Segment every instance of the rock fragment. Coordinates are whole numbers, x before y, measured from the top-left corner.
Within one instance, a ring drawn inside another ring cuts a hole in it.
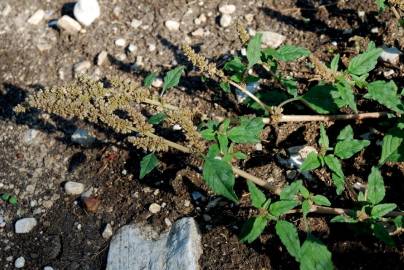
[[[38,25],[43,19],[45,15],[45,14],[44,10],[40,9],[36,11],[27,21],[29,24],[34,25]]]
[[[82,28],[80,24],[72,18],[66,15],[64,15],[57,21],[57,25],[59,29],[62,29],[69,33],[74,34],[80,32]]]
[[[108,56],[108,52],[104,50],[100,52],[97,56],[96,63],[98,66],[102,66],[105,62],[106,59],[107,61]]]
[[[156,203],[152,203],[149,207],[149,211],[153,214],[157,214],[156,213],[160,212],[161,208],[161,206],[160,205]]]
[[[85,188],[84,184],[76,182],[70,181],[69,181],[64,184],[64,188],[65,192],[69,195],[77,195],[81,194],[84,190]]]
[[[108,223],[105,227],[102,233],[102,237],[105,239],[109,239],[113,235],[112,226]]]
[[[165,23],[166,28],[170,31],[178,31],[180,26],[180,23],[178,21],[172,20],[167,20]]]
[[[75,64],[73,68],[74,70],[75,75],[80,75],[85,73],[91,66],[91,62],[86,60]]]
[[[262,44],[266,46],[268,46],[272,48],[276,48],[280,46],[286,39],[286,37],[278,33],[270,31],[259,31],[261,32],[257,32],[262,34]]]
[[[15,231],[17,234],[28,233],[37,225],[37,222],[35,218],[25,218],[18,220],[15,224]]]
[[[17,258],[14,264],[15,268],[23,268],[25,265],[25,259],[24,257],[21,257]]]
[[[380,57],[383,61],[388,62],[393,65],[398,65],[400,61],[400,56],[402,53],[400,50],[395,47],[389,47],[383,46],[382,48],[383,50],[380,56]]]
[[[236,6],[231,4],[225,4],[227,5],[223,5],[219,7],[219,12],[223,14],[231,14],[235,12],[236,10]]]
[[[80,0],[75,4],[73,13],[75,17],[79,22],[85,26],[90,26],[100,15],[100,7],[97,0]]]
[[[220,17],[220,21],[219,22],[221,27],[225,28],[230,26],[232,22],[232,17],[228,14],[224,14]]]

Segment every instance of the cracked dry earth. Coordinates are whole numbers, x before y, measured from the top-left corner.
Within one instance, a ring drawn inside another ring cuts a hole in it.
[[[203,254],[200,261],[202,269],[294,269],[298,267],[281,247],[280,243],[272,233],[265,234],[259,244],[247,245],[241,244],[237,237],[241,223],[249,214],[243,207],[236,209],[229,203],[214,196],[206,190],[199,177],[191,174],[178,181],[177,172],[186,169],[183,161],[186,157],[175,153],[161,158],[162,166],[142,181],[138,181],[139,163],[143,153],[127,147],[108,135],[82,123],[61,119],[36,111],[21,115],[13,113],[12,108],[30,94],[41,89],[69,82],[75,77],[74,65],[86,61],[91,63],[85,73],[95,78],[118,76],[140,82],[148,72],[163,72],[178,64],[188,64],[179,50],[180,43],[186,42],[194,45],[209,58],[220,62],[241,46],[233,24],[226,28],[220,27],[218,7],[227,2],[214,0],[196,1],[158,1],[100,0],[101,16],[85,32],[71,35],[47,25],[64,14],[72,13],[69,1],[53,0],[1,0],[0,8],[0,193],[8,193],[18,196],[18,206],[0,203],[0,216],[3,222],[0,228],[0,269],[14,269],[15,259],[25,257],[25,269],[43,269],[46,265],[57,269],[105,269],[109,241],[101,236],[105,224],[111,224],[114,231],[123,225],[135,222],[145,222],[162,231],[167,229],[170,223],[184,216],[196,217],[202,233]],[[393,32],[388,15],[380,15],[388,22],[382,25],[375,18],[376,7],[369,1],[237,1],[229,1],[237,7],[232,16],[234,21],[241,18],[252,30],[270,30],[286,36],[286,43],[303,46],[328,60],[330,50],[345,50],[350,36],[359,35],[373,27],[378,27],[380,32],[372,37],[391,45],[404,38],[402,31]],[[359,269],[368,265],[372,269],[388,265],[390,269],[400,269],[404,265],[401,251],[385,251],[382,247],[343,239],[330,247],[338,252],[337,266],[342,269]],[[176,105],[194,107],[210,116],[227,114],[227,108],[218,95],[190,75],[188,80],[168,94],[169,101]],[[84,183],[86,189],[102,202],[95,213],[87,211],[78,196],[68,196],[62,188],[65,181]],[[89,130],[98,140],[90,147],[84,147],[71,141],[71,136],[78,127]],[[34,217],[39,224],[28,234],[15,234],[14,223],[23,217]],[[257,166],[255,172],[263,177],[270,177],[272,172],[282,178],[285,174],[271,159],[267,165]],[[27,20],[38,8],[46,11],[43,20],[37,25],[28,24]],[[309,72],[293,66],[283,67],[292,75],[304,80],[310,76]],[[180,21],[179,31],[169,31],[163,23],[168,20]],[[97,55],[102,51],[108,51],[108,58],[103,65],[96,65]],[[166,205],[158,214],[151,214],[148,209],[151,203]],[[321,219],[313,220],[325,234],[329,233],[327,223]],[[357,10],[364,10],[370,14],[366,25],[357,15]],[[298,129],[286,125],[277,132],[290,133]],[[125,39],[125,47],[116,46],[116,39]],[[213,200],[218,201],[216,209],[205,207]],[[266,161],[268,149],[257,156]],[[320,6],[336,2],[333,8],[328,9]],[[355,30],[351,34],[341,35],[347,28]],[[349,263],[352,253],[357,255],[356,262]],[[203,196],[196,200],[191,192],[197,192]],[[203,14],[207,18],[201,22],[194,22]],[[391,255],[388,263],[380,257]],[[203,35],[192,34],[200,28]],[[304,22],[307,17],[312,18],[312,23]],[[401,66],[393,76],[399,77]]]

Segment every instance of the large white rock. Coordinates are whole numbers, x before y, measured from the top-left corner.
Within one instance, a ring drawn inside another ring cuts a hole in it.
[[[193,218],[184,218],[174,223],[169,232],[159,236],[153,230],[148,227],[135,225],[127,225],[121,228],[111,240],[108,257],[106,270],[136,269],[153,270],[200,270],[198,262],[201,254],[202,254],[201,239],[197,225]]]
[[[262,44],[266,46],[268,46],[272,48],[276,48],[280,46],[286,39],[286,37],[278,33],[270,31],[260,31],[257,33],[261,33],[262,35]]]
[[[180,23],[178,21],[172,20],[167,20],[165,23],[166,28],[170,31],[178,31],[180,26]]]
[[[66,193],[70,195],[78,195],[84,192],[85,187],[84,184],[76,182],[70,181],[69,181],[65,183],[64,188]]]
[[[75,4],[73,13],[75,17],[79,22],[85,26],[88,26],[92,24],[100,15],[100,7],[97,0],[80,0]]]
[[[35,218],[25,218],[18,220],[15,224],[15,232],[18,234],[25,233],[29,233],[37,224],[37,222]]]

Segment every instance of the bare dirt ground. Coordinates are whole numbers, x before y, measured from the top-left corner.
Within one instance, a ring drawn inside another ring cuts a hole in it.
[[[130,222],[146,222],[164,231],[168,223],[184,216],[196,217],[202,232],[204,253],[200,261],[202,269],[297,269],[297,265],[282,247],[271,228],[253,245],[241,244],[237,237],[242,223],[249,215],[246,204],[235,206],[207,191],[200,177],[189,170],[183,161],[188,157],[174,153],[161,156],[162,163],[158,169],[139,182],[139,163],[142,153],[119,143],[116,139],[107,139],[107,135],[81,123],[68,121],[37,112],[17,116],[11,109],[29,94],[44,88],[67,83],[74,78],[74,65],[85,60],[92,62],[87,74],[96,78],[118,76],[140,82],[148,72],[163,72],[178,64],[189,65],[178,48],[184,41],[197,46],[202,54],[219,61],[233,50],[239,49],[240,45],[234,25],[223,29],[218,22],[218,6],[225,1],[159,1],[101,0],[102,14],[84,33],[70,35],[48,26],[48,22],[71,11],[68,1],[1,0],[0,8],[0,194],[6,192],[16,195],[19,201],[18,205],[0,204],[0,216],[5,220],[5,227],[0,228],[0,265],[2,269],[14,269],[14,260],[22,255],[26,260],[26,269],[41,269],[49,264],[55,269],[105,269],[108,241],[100,236],[106,224],[111,224],[114,230]],[[285,43],[304,46],[327,62],[335,52],[350,55],[355,52],[355,43],[349,39],[356,35],[376,41],[377,45],[386,44],[404,50],[404,32],[394,26],[394,17],[389,13],[378,15],[376,7],[371,0],[337,1],[282,0],[276,1],[230,1],[238,7],[232,19],[242,19],[250,29],[274,31],[287,36]],[[404,269],[403,237],[396,248],[390,248],[346,229],[345,225],[328,226],[323,217],[313,217],[312,221],[319,233],[324,236],[333,255],[333,260],[339,269]],[[295,125],[284,124],[269,132],[274,139],[246,165],[249,170],[263,177],[276,176],[281,182],[287,174],[268,153],[271,148],[314,143],[310,132],[315,124]],[[190,75],[178,88],[167,94],[172,103],[195,107],[209,115],[230,113],[229,102]],[[64,181],[76,181],[84,184],[102,202],[96,213],[87,212],[78,198],[66,195],[62,188]],[[404,185],[394,181],[403,176],[403,167],[390,167],[390,177],[387,181],[395,191],[391,196],[400,207],[404,207]],[[71,135],[79,126],[94,132],[98,140],[92,147],[86,148],[72,142]],[[20,235],[14,233],[14,222],[21,217],[34,216],[39,224],[30,234]],[[292,66],[282,67],[304,84],[310,76],[310,72]],[[45,19],[38,25],[28,25],[27,20],[39,8],[46,12]],[[397,67],[386,66],[396,72],[391,77],[403,88],[403,64]],[[114,44],[119,37],[136,46],[134,53]],[[108,60],[101,67],[95,64],[96,57],[103,49],[109,53]],[[181,22],[179,31],[170,32],[163,23],[171,19]],[[160,213],[152,215],[147,209],[152,202],[166,205]],[[353,165],[350,173],[360,181],[364,176]],[[208,19],[198,26],[193,21],[203,13]],[[202,27],[206,36],[200,37],[190,34]],[[130,24],[135,19],[141,20],[142,24],[137,29]],[[359,17],[358,11],[366,11],[365,17]],[[207,205],[214,200],[218,203],[212,208]],[[197,192],[203,197],[192,196],[192,192]],[[370,152],[367,160],[374,164]],[[254,17],[247,23],[248,14]],[[366,122],[359,128],[366,129]]]

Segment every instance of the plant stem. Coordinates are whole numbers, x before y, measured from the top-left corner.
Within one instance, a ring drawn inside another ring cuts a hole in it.
[[[295,101],[301,100],[301,98],[299,95],[298,97],[294,97],[286,100],[281,103],[276,107],[281,108],[287,104]]]
[[[390,115],[388,112],[371,112],[367,113],[352,114],[330,115],[282,115],[278,121],[279,122],[300,122],[321,121],[327,121],[350,120],[356,120],[371,119],[375,119],[383,117]],[[268,124],[271,122],[271,118],[263,118],[263,123]]]
[[[252,99],[256,102],[266,111],[268,111],[269,108],[270,107],[265,104],[257,97],[249,91],[244,87],[230,80],[228,80],[229,84],[235,87],[241,91],[243,93]]]

